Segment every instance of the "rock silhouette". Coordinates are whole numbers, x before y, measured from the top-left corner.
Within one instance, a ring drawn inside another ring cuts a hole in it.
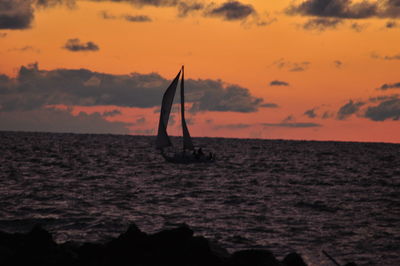
[[[194,236],[194,232],[186,224],[173,229],[165,230],[152,234],[144,233],[133,223],[127,230],[116,238],[104,243],[88,243],[78,244],[69,242],[58,244],[54,241],[51,234],[40,226],[35,226],[29,233],[12,233],[0,232],[0,265],[9,266],[19,265],[66,266],[109,266],[113,265],[150,266],[248,266],[307,266],[299,254],[293,253],[286,256],[283,261],[277,260],[273,254],[266,250],[243,250],[230,254],[221,247],[217,247],[204,237],[200,236]]]

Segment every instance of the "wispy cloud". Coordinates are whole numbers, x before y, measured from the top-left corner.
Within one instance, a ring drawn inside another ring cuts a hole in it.
[[[274,80],[270,82],[269,85],[272,86],[289,86],[289,83],[284,81],[276,80]]]
[[[146,15],[135,15],[127,14],[116,16],[118,15],[114,15],[106,11],[101,11],[100,14],[101,17],[105,19],[111,20],[120,19],[125,20],[129,22],[150,22],[152,21],[151,17],[150,17]]]
[[[93,42],[90,41],[85,43],[80,41],[81,40],[77,38],[73,38],[68,40],[67,41],[63,48],[73,52],[92,51],[97,51],[99,50],[99,46]]]
[[[310,67],[311,63],[308,61],[298,62],[294,62],[288,61],[283,58],[281,58],[278,60],[273,62],[272,65],[273,65],[280,69],[284,69],[290,72],[301,72],[306,70]]]
[[[303,29],[308,30],[324,31],[328,29],[336,29],[338,25],[342,24],[343,23],[341,19],[333,18],[312,18],[314,19],[310,19],[305,23],[302,26]]]

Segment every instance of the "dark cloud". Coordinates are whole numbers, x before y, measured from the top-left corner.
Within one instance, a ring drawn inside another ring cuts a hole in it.
[[[397,99],[391,99],[383,101],[376,106],[368,107],[366,111],[364,116],[374,121],[383,121],[389,119],[395,120],[399,120],[400,118],[400,99],[396,98]]]
[[[337,114],[337,118],[340,120],[344,120],[345,119],[351,115],[358,112],[361,106],[362,106],[366,103],[362,102],[353,102],[351,99],[349,102],[342,106],[339,110]]]
[[[32,22],[34,18],[34,9],[32,8],[31,1],[23,0],[0,0],[0,29],[9,29],[13,30],[17,29],[21,30],[30,28]]]
[[[107,111],[102,114],[104,117],[112,117],[118,115],[122,114],[121,113],[121,111],[117,110],[113,110],[111,111]]]
[[[244,4],[240,2],[236,1],[229,1],[224,3],[219,6],[213,6],[209,7],[206,13],[207,16],[211,16],[220,17],[224,19],[229,21],[236,20],[243,20],[247,18],[252,15],[256,15],[256,10],[254,9],[252,5]]]
[[[291,15],[297,15],[295,14],[310,16],[328,17],[347,18],[367,18],[373,16],[377,13],[377,8],[376,4],[365,1],[356,3],[354,3],[350,0],[307,0],[298,5],[293,5],[288,8],[286,12]]]
[[[187,93],[187,97],[188,101],[195,102],[189,112],[195,113],[201,111],[218,111],[249,112],[255,112],[263,103],[263,99],[252,96],[248,90],[237,85],[229,85],[225,86],[221,81],[209,80],[188,80],[186,83],[187,88],[191,88],[191,91]]]
[[[308,116],[309,118],[313,118],[317,117],[317,114],[315,112],[315,108],[313,109],[311,109],[304,112],[304,115]]]
[[[370,97],[369,100],[369,102],[375,103],[378,102],[386,101],[387,100],[398,99],[400,96],[399,94],[395,94],[393,95],[383,95],[374,97]]]
[[[269,85],[272,86],[289,86],[289,83],[288,83],[284,81],[276,80],[274,80],[270,82]]]
[[[322,125],[315,123],[294,122],[293,122],[284,122],[280,123],[263,123],[262,125],[266,127],[276,127],[293,128],[308,128],[317,127],[321,127]]]
[[[322,114],[322,119],[326,119],[330,118],[334,116],[334,114],[330,113],[332,112],[326,111]]]
[[[76,0],[35,0],[34,2],[37,8],[50,8],[62,5],[66,6],[71,9],[76,7]]]
[[[265,103],[263,104],[259,107],[268,108],[278,108],[279,106],[277,104],[273,103]]]
[[[151,22],[152,20],[149,16],[143,15],[124,15],[123,17],[126,21],[133,22]]]
[[[386,0],[370,2],[371,1],[334,0],[306,0],[299,4],[293,4],[286,9],[286,13],[290,15],[299,15],[308,16],[325,17],[349,19],[362,19],[374,17],[385,18],[396,18],[400,17],[400,9],[399,0]]]
[[[15,80],[3,75],[0,79],[0,111],[25,110],[31,110],[41,108],[42,106],[59,104],[87,106],[106,105],[147,108],[160,106],[162,96],[170,81],[156,73],[146,74],[133,73],[129,75],[115,75],[96,72],[85,69],[68,69],[40,70],[37,64],[33,64],[26,67],[22,66]],[[192,111],[221,111],[244,112],[255,112],[263,103],[263,99],[252,96],[248,89],[235,85],[227,85],[220,80],[197,80],[187,79],[186,83],[186,103],[192,103]],[[176,101],[180,100],[177,95]]]
[[[103,116],[99,113],[87,114],[82,112],[75,116],[71,114],[69,110],[63,110],[48,108],[42,108],[32,111],[22,111],[0,112],[0,130],[21,131],[61,132],[88,133],[101,133],[124,134],[130,134],[128,127],[131,124],[120,122],[112,122],[105,120]]]
[[[0,38],[5,38],[7,35],[7,33],[0,32]]]
[[[99,50],[99,46],[96,44],[90,41],[85,43],[82,43],[79,38],[74,38],[68,40],[63,48],[73,52],[90,51],[97,51]]]
[[[224,129],[235,130],[248,128],[252,126],[253,125],[248,124],[244,124],[240,123],[238,124],[230,124],[220,125],[214,126],[213,130],[214,129],[219,130],[221,129]]]
[[[336,29],[337,26],[342,23],[342,20],[341,19],[333,18],[313,18],[315,19],[310,19],[305,23],[302,25],[303,29],[308,30],[312,30],[323,31],[329,29]]]
[[[113,15],[106,11],[104,11],[100,12],[100,14],[103,19],[113,20],[116,19],[121,19],[125,20],[129,22],[151,22],[152,20],[149,16],[145,15],[131,15],[127,14],[119,16]]]
[[[377,88],[377,90],[383,90],[396,89],[400,89],[400,82],[396,83],[386,84],[386,83],[381,86],[382,87]]]

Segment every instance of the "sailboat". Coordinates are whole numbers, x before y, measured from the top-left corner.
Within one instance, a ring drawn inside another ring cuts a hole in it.
[[[163,95],[160,113],[160,117],[157,137],[156,140],[156,148],[160,150],[161,154],[167,162],[178,163],[202,163],[213,162],[216,157],[211,154],[205,157],[200,148],[197,153],[194,147],[185,118],[184,79],[184,65],[169,86]],[[173,102],[176,91],[180,78],[181,76],[180,88],[181,118],[181,122],[183,134],[183,148],[181,152],[176,151],[172,154],[167,154],[163,148],[172,147],[172,143],[168,135],[167,130],[168,123]]]

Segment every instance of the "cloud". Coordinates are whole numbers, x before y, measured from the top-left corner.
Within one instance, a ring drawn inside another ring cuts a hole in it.
[[[383,90],[396,89],[400,89],[400,82],[398,82],[396,83],[388,84],[386,83],[381,86],[382,87],[377,88],[377,90]]]
[[[23,52],[31,51],[32,52],[39,53],[41,52],[40,49],[34,48],[36,47],[31,46],[27,45],[29,46],[25,46],[18,48],[13,48],[8,50],[8,51]]]
[[[110,12],[105,11],[101,11],[100,14],[100,16],[104,19],[110,20],[121,19],[125,20],[129,22],[151,22],[152,20],[149,16],[145,15],[133,15],[127,14],[118,16],[108,13]]]
[[[244,124],[240,123],[238,124],[232,124],[218,125],[213,127],[213,129],[218,130],[222,129],[237,130],[248,128],[252,126],[253,125],[248,124]]]
[[[148,108],[160,106],[162,96],[170,81],[156,73],[144,74],[134,73],[127,75],[115,75],[96,72],[85,69],[67,69],[41,70],[36,63],[28,66],[22,66],[16,78],[12,79],[5,75],[0,75],[0,111],[27,110],[34,110],[44,106],[57,104],[86,106],[107,105],[130,107]],[[263,99],[254,97],[247,88],[226,84],[220,80],[199,80],[186,79],[186,102],[192,105],[192,112],[209,111],[255,112],[264,104]],[[177,95],[176,101],[180,99]]]
[[[196,2],[192,1],[180,1],[177,7],[178,7],[178,16],[183,17],[187,16],[190,13],[197,11],[203,10],[205,7],[203,3]]]
[[[355,23],[357,22],[353,23],[350,25],[350,29],[351,29],[357,32],[361,32],[367,28],[369,26],[366,24]]]
[[[187,88],[191,88],[191,92],[186,93],[188,101],[195,102],[189,112],[195,113],[201,111],[225,111],[242,112],[244,113],[257,111],[259,107],[263,104],[263,99],[252,96],[248,90],[248,89],[235,85],[224,85],[222,81],[206,80],[188,80],[186,83]]]
[[[342,20],[341,19],[333,18],[312,18],[314,19],[310,19],[305,23],[302,25],[303,29],[307,30],[311,30],[324,31],[328,29],[336,29],[337,26],[342,23]]]
[[[324,17],[348,19],[362,19],[374,17],[385,18],[396,18],[400,17],[400,9],[399,0],[386,0],[370,2],[371,1],[333,0],[307,0],[297,4],[293,4],[286,9],[286,13],[290,15],[296,15],[309,16]]]
[[[383,121],[389,119],[395,120],[399,120],[400,118],[400,99],[398,98],[394,98],[396,99],[391,99],[383,101],[376,106],[368,107],[366,111],[364,116],[369,119],[375,121]]]
[[[50,8],[55,7],[60,5],[64,5],[72,9],[76,7],[76,0],[37,0],[33,1],[38,8]]]
[[[311,109],[304,112],[304,115],[308,116],[309,118],[313,118],[317,117],[317,114],[315,112],[315,108],[313,109]]]
[[[0,38],[5,38],[7,35],[7,33],[0,32]]]
[[[281,123],[263,123],[262,125],[266,127],[275,127],[292,128],[306,128],[321,127],[322,125],[316,123],[294,122],[283,122]]]
[[[346,119],[346,118],[355,113],[359,111],[361,106],[362,106],[366,103],[362,102],[353,102],[351,99],[349,102],[342,106],[339,110],[337,114],[337,119],[342,120]]]
[[[400,28],[400,24],[399,24],[395,21],[388,21],[385,26],[387,28],[391,29],[396,28]]]
[[[270,82],[269,85],[270,86],[289,86],[289,83],[288,83],[284,81],[274,80]]]
[[[149,16],[143,15],[124,15],[123,17],[126,21],[133,22],[151,22],[152,20]]]
[[[208,16],[211,16],[220,17],[228,21],[238,20],[242,20],[247,18],[252,15],[256,14],[256,12],[252,5],[244,4],[241,3],[237,1],[229,1],[224,3],[219,6],[213,6],[209,7],[205,14]]]
[[[333,63],[335,67],[340,69],[341,67],[342,69],[343,63],[343,62],[339,60],[335,60],[334,62],[333,60]]]
[[[388,55],[384,56],[377,54],[379,53],[373,52],[371,54],[371,58],[375,59],[388,60],[388,61],[395,60],[400,60],[400,54],[390,55],[390,56]]]
[[[73,38],[68,40],[63,48],[73,52],[88,51],[97,51],[99,50],[99,46],[96,44],[90,41],[85,43],[81,43],[80,39],[76,38]]]
[[[309,61],[297,62],[286,61],[284,60],[286,59],[282,58],[278,60],[273,62],[272,65],[276,65],[275,66],[280,69],[285,69],[290,72],[297,72],[306,71],[309,67],[311,63]]]
[[[260,107],[267,108],[277,108],[280,106],[274,103],[265,103],[261,105],[260,106]]]
[[[286,12],[291,15],[302,15],[313,16],[326,17],[349,18],[367,18],[375,15],[377,11],[377,7],[376,4],[365,1],[354,3],[350,0],[307,0],[298,5],[293,5],[287,8]]]
[[[112,122],[105,120],[103,116],[99,113],[87,114],[82,112],[75,116],[71,114],[69,110],[62,110],[50,108],[41,108],[33,111],[22,111],[0,112],[0,130],[19,131],[29,131],[52,132],[63,132],[86,133],[101,133],[124,134],[129,134],[128,126],[131,124],[120,122]]]
[[[31,5],[31,1],[23,0],[0,0],[0,29],[8,29],[15,30],[17,29],[21,30],[30,28],[32,22],[34,18],[34,10]]]
[[[119,110],[110,110],[112,111],[107,111],[103,112],[102,116],[103,115],[105,117],[112,117],[118,115],[122,114],[121,113],[121,111]]]

